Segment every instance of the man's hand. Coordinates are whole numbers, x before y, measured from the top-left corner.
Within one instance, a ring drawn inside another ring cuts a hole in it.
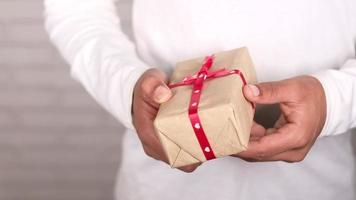
[[[249,161],[275,161],[298,162],[303,160],[319,135],[324,125],[326,116],[326,101],[324,91],[319,81],[311,76],[302,76],[286,80],[275,82],[262,83],[255,86],[251,85],[245,86],[243,90],[245,97],[250,101],[259,104],[279,104],[282,113],[274,127],[266,130],[265,135],[256,140],[250,140],[249,146],[247,151],[234,155]],[[252,129],[252,135],[254,135],[254,129]]]
[[[144,149],[145,153],[149,156],[155,159],[163,161],[167,163],[167,158],[159,140],[155,132],[153,122],[157,114],[158,109],[160,104],[167,101],[171,98],[172,94],[171,90],[167,87],[166,82],[166,78],[164,73],[156,69],[150,69],[143,74],[135,85],[133,101],[133,123],[135,127]],[[186,166],[178,169],[187,172],[192,172],[201,164],[194,164],[196,165]]]

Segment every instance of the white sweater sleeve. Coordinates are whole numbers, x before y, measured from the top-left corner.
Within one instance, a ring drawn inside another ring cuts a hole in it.
[[[139,59],[136,53],[134,45],[130,42],[128,38],[120,29],[120,21],[115,8],[115,0],[45,0],[45,5],[46,27],[51,39],[71,66],[71,72],[73,77],[83,84],[86,90],[107,110],[112,114],[128,128],[132,128],[131,107],[133,89],[137,80],[147,68],[146,64]]]
[[[339,70],[329,70],[318,73],[313,75],[321,82],[323,87],[326,94],[327,108],[327,114],[326,121],[324,127],[320,136],[327,136],[336,135],[344,133],[353,128],[356,128],[356,58],[347,61]]]

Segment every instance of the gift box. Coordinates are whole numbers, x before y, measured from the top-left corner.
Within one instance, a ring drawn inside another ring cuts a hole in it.
[[[238,153],[247,149],[254,112],[254,105],[245,99],[242,89],[245,84],[256,83],[256,76],[253,64],[246,47],[232,50],[218,53],[213,55],[181,62],[177,64],[170,81],[169,87],[172,89],[173,96],[168,102],[161,104],[154,123],[157,134],[166,153],[170,165],[174,168],[184,166]]]

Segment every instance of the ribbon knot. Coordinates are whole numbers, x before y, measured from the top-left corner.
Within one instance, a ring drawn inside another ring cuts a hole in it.
[[[215,71],[209,71],[213,65],[215,56],[213,55],[205,58],[203,63],[199,71],[195,75],[185,77],[182,81],[175,83],[169,85],[170,88],[173,88],[181,86],[187,86],[192,85],[192,92],[189,106],[188,111],[190,121],[195,134],[206,160],[210,160],[216,158],[215,154],[210,144],[206,135],[199,117],[198,111],[200,100],[201,95],[203,88],[204,83],[206,80],[224,77],[234,74],[239,75],[243,83],[243,86],[247,84],[246,80],[243,74],[240,70],[234,69],[236,70],[228,70],[223,68]],[[255,106],[252,104],[253,108]]]

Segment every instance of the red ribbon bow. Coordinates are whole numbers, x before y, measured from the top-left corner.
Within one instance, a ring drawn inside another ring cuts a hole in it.
[[[216,158],[213,150],[210,145],[201,123],[198,112],[198,108],[200,100],[200,98],[204,83],[206,80],[218,78],[228,76],[234,74],[239,75],[243,83],[243,86],[247,84],[246,80],[242,72],[236,69],[234,70],[221,69],[216,71],[211,72],[208,70],[212,67],[214,60],[214,55],[206,57],[202,66],[198,73],[192,76],[189,76],[183,79],[182,81],[169,85],[170,88],[175,88],[175,87],[192,85],[192,93],[190,101],[188,113],[189,113],[189,118],[193,129],[206,159],[209,160]]]

